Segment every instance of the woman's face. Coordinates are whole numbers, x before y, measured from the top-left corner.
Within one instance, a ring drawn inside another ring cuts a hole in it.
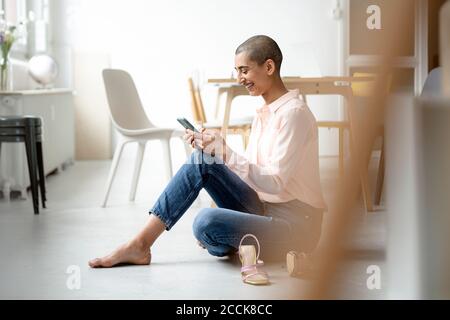
[[[259,96],[264,94],[270,87],[272,82],[271,77],[273,73],[273,69],[272,60],[268,60],[260,66],[255,62],[249,59],[246,51],[240,53],[235,56],[235,70],[237,74],[237,80],[241,85],[245,86],[251,96]]]

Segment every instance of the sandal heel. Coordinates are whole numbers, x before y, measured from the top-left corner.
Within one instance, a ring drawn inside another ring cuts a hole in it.
[[[296,276],[294,275],[298,272],[297,253],[298,252],[292,251],[291,251],[287,253],[286,260],[286,265],[288,273],[291,277]]]
[[[307,276],[311,274],[313,269],[311,260],[310,256],[303,252],[291,251],[286,254],[286,265],[288,273],[291,277],[300,277]]]

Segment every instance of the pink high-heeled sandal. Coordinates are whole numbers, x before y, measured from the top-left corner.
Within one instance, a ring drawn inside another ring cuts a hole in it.
[[[266,285],[270,283],[269,278],[267,273],[261,270],[261,268],[264,264],[262,260],[259,260],[260,249],[260,245],[258,239],[252,234],[247,234],[242,237],[240,242],[239,249],[239,257],[241,261],[242,265],[241,272],[243,282],[248,284],[257,285]],[[246,237],[251,237],[255,240],[257,244],[258,250],[256,251],[254,245],[242,245],[243,241]]]

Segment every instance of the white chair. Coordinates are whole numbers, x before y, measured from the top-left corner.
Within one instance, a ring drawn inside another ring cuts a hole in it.
[[[166,173],[169,180],[172,176],[172,169],[170,145],[170,138],[174,136],[182,137],[183,131],[170,128],[160,128],[155,126],[148,118],[144,110],[135,85],[133,79],[126,71],[114,69],[104,69],[102,73],[113,126],[117,129],[119,136],[110,171],[107,183],[106,193],[102,204],[102,208],[106,206],[107,201],[123,149],[126,144],[132,142],[137,142],[139,146],[136,157],[134,171],[129,198],[130,201],[134,201],[146,144],[150,140],[160,140],[162,144],[163,152],[166,164]],[[187,155],[190,151],[185,144]]]

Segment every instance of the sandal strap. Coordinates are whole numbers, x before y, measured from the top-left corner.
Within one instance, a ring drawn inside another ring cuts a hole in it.
[[[245,280],[256,275],[261,275],[267,278],[268,278],[268,274],[266,272],[259,270],[255,270],[256,272],[244,274],[242,275],[242,279]]]
[[[256,236],[252,234],[245,234],[241,239],[239,246],[240,248],[242,244],[244,239],[248,238],[246,237],[251,237],[256,241],[257,245],[257,253],[256,260],[259,261],[260,248],[260,244]]]
[[[241,268],[241,272],[247,272],[251,271],[256,270],[256,265],[247,265],[249,266],[244,266]]]
[[[265,263],[261,260],[258,260],[257,264],[254,264],[241,267],[241,272],[245,272],[254,270],[258,270],[258,267],[262,267],[264,264]]]

